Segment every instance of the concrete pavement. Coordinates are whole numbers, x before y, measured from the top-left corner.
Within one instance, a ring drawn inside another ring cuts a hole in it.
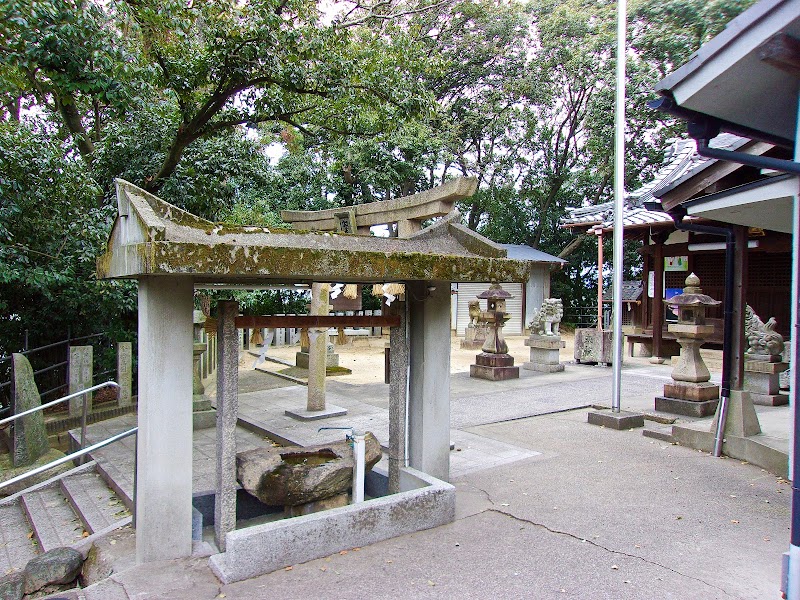
[[[619,432],[588,425],[585,409],[491,420],[506,415],[501,402],[474,423],[466,422],[457,430],[475,440],[508,445],[525,456],[453,476],[457,491],[457,519],[453,524],[360,548],[231,585],[220,586],[202,557],[143,565],[116,574],[104,582],[72,594],[74,598],[252,599],[273,596],[284,598],[572,598],[734,598],[749,599],[778,597],[781,553],[787,549],[791,491],[787,482],[754,466],[644,437],[639,430]],[[502,391],[508,403],[535,395],[573,398],[575,402],[609,398],[611,369],[570,364],[562,380],[522,379]],[[642,364],[628,366],[623,373],[623,408],[652,408],[652,393],[668,375],[670,369]],[[454,406],[458,403],[459,381],[454,377]]]

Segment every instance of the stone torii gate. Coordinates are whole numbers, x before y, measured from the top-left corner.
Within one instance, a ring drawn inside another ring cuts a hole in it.
[[[506,250],[461,225],[458,213],[453,212],[433,225],[404,237],[384,238],[343,233],[237,226],[209,222],[167,203],[128,182],[117,180],[118,214],[105,252],[97,261],[97,277],[138,279],[139,434],[137,454],[136,553],[138,563],[191,556],[192,486],[192,323],[194,289],[220,285],[241,287],[316,282],[369,283],[397,282],[405,284],[405,302],[394,302],[386,323],[391,326],[390,467],[395,471],[404,464],[445,481],[449,478],[449,406],[450,282],[525,281],[530,266],[525,262],[506,259]],[[218,450],[217,504],[220,545],[224,551],[224,536],[235,525],[230,520],[230,502],[235,489],[235,470],[231,463],[237,404],[235,389],[221,389],[218,383],[217,433],[223,450]],[[401,202],[407,210],[401,220],[421,220],[432,211],[416,207],[423,202],[442,207],[475,191],[475,181],[460,179]],[[249,321],[238,320],[224,302],[219,326],[224,338]],[[235,369],[236,350],[223,343],[219,358]],[[355,227],[364,230],[355,214]],[[408,425],[408,448],[404,444]]]

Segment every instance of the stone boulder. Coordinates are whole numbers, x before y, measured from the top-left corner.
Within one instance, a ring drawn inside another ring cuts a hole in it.
[[[24,593],[24,582],[25,580],[23,572],[13,572],[0,578],[0,600],[22,600]]]
[[[83,558],[80,552],[70,547],[61,547],[53,549],[30,560],[24,570],[24,590],[27,595],[50,585],[68,584],[75,580],[80,572],[83,564]]]
[[[237,477],[244,489],[267,505],[290,507],[332,497],[346,491],[351,487],[354,465],[352,445],[346,441],[306,447],[294,446],[274,448],[259,448],[237,454]],[[370,470],[381,458],[380,444],[372,433],[366,433],[365,470]]]

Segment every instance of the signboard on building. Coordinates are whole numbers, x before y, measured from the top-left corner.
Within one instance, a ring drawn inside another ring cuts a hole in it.
[[[664,271],[688,271],[688,256],[674,256],[670,257],[664,257]]]

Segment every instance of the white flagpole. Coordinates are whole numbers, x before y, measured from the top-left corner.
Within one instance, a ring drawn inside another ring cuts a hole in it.
[[[623,258],[623,236],[624,232],[623,221],[625,151],[625,73],[626,51],[626,0],[617,0],[617,33],[615,115],[614,208],[613,260],[613,349],[612,412],[619,413],[620,411],[622,353],[623,344],[622,333],[622,280]],[[602,285],[602,278],[598,284]]]

